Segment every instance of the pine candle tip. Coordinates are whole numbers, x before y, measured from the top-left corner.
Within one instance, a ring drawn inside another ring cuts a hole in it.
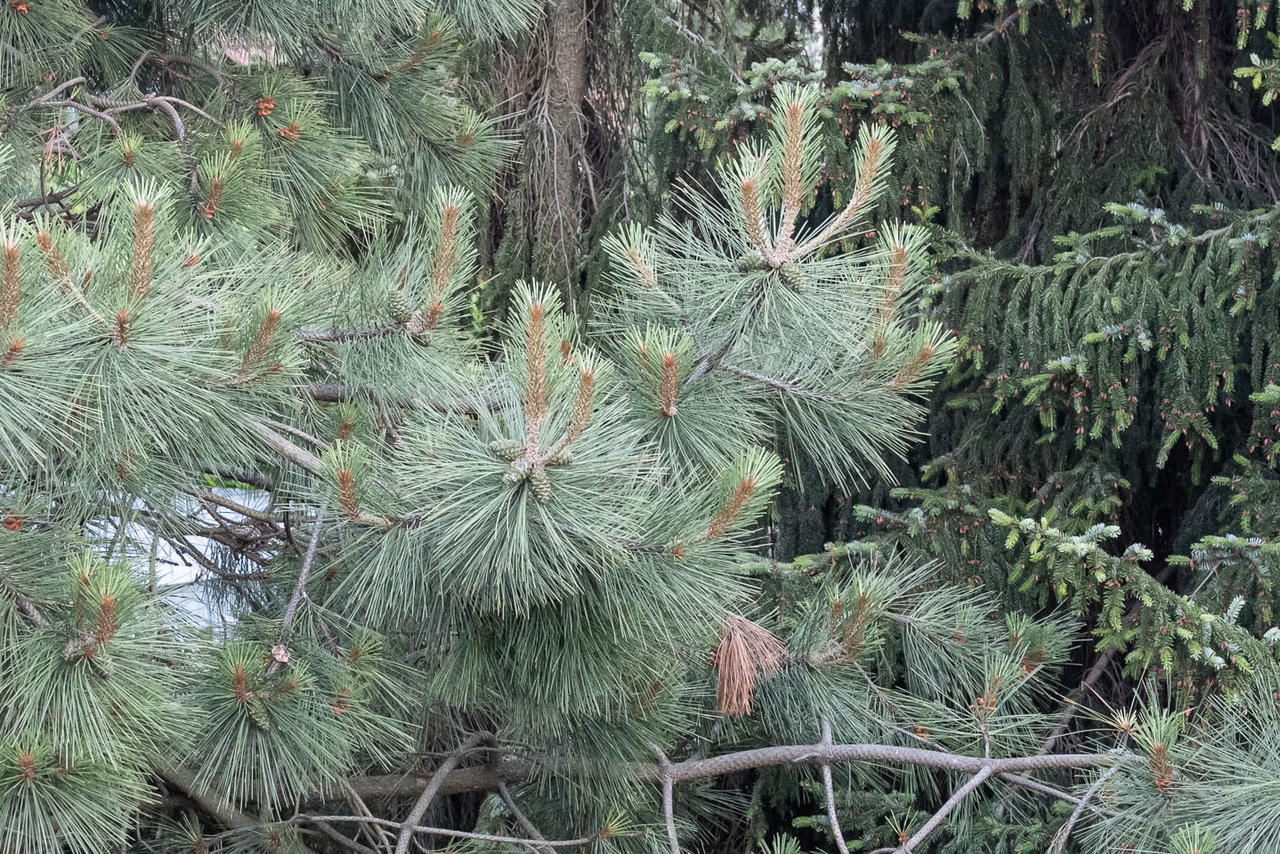
[[[22,337],[11,338],[5,350],[3,357],[0,357],[0,366],[7,366],[16,360],[26,346],[26,339]]]
[[[678,364],[674,353],[668,350],[663,353],[663,360],[662,371],[659,389],[659,413],[665,417],[674,417],[677,413],[677,399],[679,382],[678,371]]]
[[[709,523],[705,533],[706,539],[717,539],[723,536],[738,519],[755,491],[757,485],[754,476],[743,476],[734,489]]]
[[[339,503],[342,510],[349,518],[356,519],[360,518],[360,510],[355,487],[354,475],[350,467],[341,467],[337,473],[339,497]]]
[[[129,330],[131,318],[128,310],[124,308],[118,310],[115,316],[113,341],[117,346],[122,348],[127,345],[129,338]]]

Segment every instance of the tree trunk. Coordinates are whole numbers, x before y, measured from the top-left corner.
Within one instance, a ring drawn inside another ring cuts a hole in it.
[[[585,73],[588,54],[585,0],[554,0],[547,14],[547,59],[542,108],[537,118],[537,158],[546,173],[534,185],[532,274],[537,277],[562,286],[566,304],[573,306],[582,215],[582,157],[584,149],[584,126],[582,107],[585,90]]]

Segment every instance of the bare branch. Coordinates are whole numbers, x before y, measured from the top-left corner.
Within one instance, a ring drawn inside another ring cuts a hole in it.
[[[246,426],[264,440],[273,448],[298,466],[314,474],[323,474],[324,467],[322,462],[319,458],[288,440],[261,422],[253,421]]]
[[[246,829],[256,826],[256,822],[238,810],[223,797],[200,786],[196,781],[194,773],[185,769],[164,767],[157,769],[157,774],[168,783],[181,790],[207,813],[226,827],[234,829]]]
[[[546,838],[519,808],[505,783],[499,782],[497,789],[499,796],[508,810],[529,835],[534,839],[545,844]],[[550,851],[551,847],[544,844],[530,846],[536,850]]]
[[[1064,851],[1069,835],[1088,804],[1089,800],[1099,791],[1109,777],[1119,771],[1119,766],[1114,766],[1103,772],[1090,788],[1086,792],[1065,823],[1055,836],[1054,842],[1048,854],[1060,854]]]
[[[370,823],[395,828],[400,828],[410,834],[430,834],[503,844],[528,845],[535,845],[535,840],[420,825],[412,826],[408,823],[401,823],[379,818],[350,815],[318,815],[300,814],[290,819],[291,823],[324,821],[335,822]],[[589,836],[565,840],[543,840],[536,843],[548,847],[576,847],[589,844],[600,839],[602,834],[597,833]],[[611,839],[631,837],[637,835],[632,833],[618,833],[609,835]]]
[[[445,758],[435,771],[410,811],[403,825],[396,844],[395,854],[407,854],[414,833],[417,832],[418,824],[449,773],[459,764],[466,754],[478,745],[486,741],[493,741],[492,733],[476,733],[471,736]]]
[[[849,854],[849,850],[843,836],[839,822],[836,808],[832,775],[830,764],[824,763],[821,767],[829,823],[832,834],[840,854]],[[827,745],[832,744],[832,733],[829,721],[824,716],[821,721],[821,734],[822,744]]]
[[[283,616],[280,634],[280,643],[283,644],[287,638],[297,608],[301,600],[306,597],[306,585],[316,552],[324,520],[325,509],[321,508],[318,512],[306,554],[294,589]],[[273,675],[281,665],[281,661],[277,658],[273,658],[266,672],[267,677]]]
[[[666,827],[670,849],[670,854],[681,854],[674,818],[674,781],[671,764],[665,753],[655,744],[650,743],[650,747],[658,757],[661,774],[664,819]]]

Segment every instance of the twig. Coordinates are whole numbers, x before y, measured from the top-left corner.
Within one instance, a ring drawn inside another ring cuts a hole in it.
[[[318,512],[306,554],[300,571],[298,580],[284,613],[280,633],[280,643],[284,643],[288,636],[289,630],[298,606],[301,600],[306,597],[306,586],[309,574],[314,560],[324,521],[325,509],[321,508]],[[274,657],[265,673],[268,677],[274,674],[280,667],[282,662]]]
[[[984,45],[989,43],[999,35],[1003,34],[1021,15],[1026,14],[1026,10],[1020,8],[1000,22],[996,24],[994,28],[985,35],[977,39],[976,43]]]
[[[323,821],[336,822],[369,823],[395,828],[400,828],[410,834],[428,834],[504,844],[526,845],[533,844],[533,840],[516,837],[479,833],[421,825],[412,825],[374,817],[330,815],[315,815],[301,814],[290,818],[290,823]],[[565,840],[543,840],[539,844],[549,847],[575,847],[589,844],[600,839],[600,834],[596,833],[589,836]],[[608,836],[612,839],[629,837],[637,834],[625,833],[618,833]]]
[[[308,442],[323,450],[329,448],[328,443],[321,439],[310,434],[303,430],[283,422],[273,419],[265,419],[265,423],[273,429],[281,431]]]
[[[475,733],[449,754],[435,771],[410,811],[403,824],[396,845],[395,854],[407,854],[413,835],[417,831],[418,823],[425,813],[448,774],[459,764],[467,753],[482,742],[494,738],[490,733]]]
[[[546,838],[519,808],[505,783],[500,781],[497,788],[499,796],[508,810],[529,835],[535,840],[545,843]],[[549,851],[551,847],[544,845],[530,845],[535,850]]]
[[[1049,752],[1053,746],[1066,732],[1079,707],[1078,702],[1069,701],[1053,731],[1047,736],[1040,746],[1039,753],[1044,754]],[[1079,686],[1073,693],[1076,697],[1083,698],[1084,693],[1094,685],[1103,674],[1115,655],[1115,649],[1109,649],[1100,656],[1091,667],[1082,680]]]
[[[43,627],[48,627],[50,624],[33,602],[22,593],[8,571],[0,566],[0,587],[6,589],[22,611],[37,625]]]
[[[672,772],[672,765],[666,755],[656,744],[650,743],[650,747],[658,757],[661,772],[663,807],[664,819],[668,837],[670,854],[681,854],[674,818],[674,776]]]
[[[1060,854],[1064,851],[1070,833],[1085,809],[1088,802],[1104,784],[1106,780],[1118,771],[1120,767],[1116,766],[1105,770],[1085,793],[1065,823],[1055,836],[1054,842],[1048,854]]]
[[[978,771],[963,785],[954,792],[951,796],[912,837],[902,844],[898,850],[899,854],[908,854],[916,848],[945,818],[952,811],[959,805],[961,801],[982,784],[992,774],[992,768],[988,766]]]
[[[843,836],[838,819],[835,801],[833,782],[830,764],[824,764],[820,767],[824,786],[828,818],[832,834],[840,854],[850,854]],[[821,732],[822,744],[829,746],[832,742],[832,734],[830,724],[824,716],[821,720]]]
[[[316,820],[311,822],[324,834],[339,844],[351,850],[361,852],[361,854],[378,854],[377,850],[365,845],[339,832],[327,822],[322,820]]]
[[[304,341],[317,342],[342,342],[382,337],[405,331],[402,325],[387,325],[362,329],[346,330],[299,330],[294,333],[297,338]]]
[[[323,462],[319,458],[288,440],[264,424],[258,421],[250,421],[247,426],[274,449],[300,467],[314,474],[321,474],[324,470]]]
[[[372,812],[361,796],[356,791],[348,778],[342,778],[340,783],[349,804],[361,814],[370,818],[374,817]],[[394,844],[394,838],[386,828],[376,824],[371,825],[361,824],[361,831],[372,837],[372,831],[377,831],[379,847],[386,852],[390,852]]]

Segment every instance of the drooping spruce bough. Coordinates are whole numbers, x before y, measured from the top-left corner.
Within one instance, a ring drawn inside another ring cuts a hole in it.
[[[455,92],[457,28],[415,4],[173,3],[98,12],[73,3],[32,1],[1,7],[6,202],[0,269],[0,852],[410,850],[418,843],[618,850],[726,848],[727,818],[750,811],[720,779],[759,769],[755,792],[825,814],[823,834],[844,851],[836,788],[907,793],[894,851],[971,839],[982,816],[1017,815],[1066,842],[1079,824],[1097,845],[1153,845],[1208,833],[1236,849],[1266,830],[1242,820],[1264,794],[1238,784],[1242,764],[1265,776],[1275,763],[1272,703],[1221,706],[1212,729],[1187,733],[1176,714],[1121,711],[1086,752],[1055,752],[1057,677],[1076,628],[1070,620],[1003,613],[988,594],[937,580],[935,569],[911,550],[832,549],[819,564],[763,565],[750,549],[789,458],[803,454],[824,484],[857,485],[907,448],[924,393],[952,358],[954,343],[922,309],[924,232],[870,221],[889,174],[897,135],[882,123],[859,127],[842,204],[825,220],[806,222],[825,161],[813,89],[778,88],[774,123],[724,165],[713,188],[690,187],[652,228],[623,224],[607,242],[609,289],[585,320],[566,313],[556,288],[521,284],[496,339],[476,333],[468,307],[478,268],[476,199],[504,146]],[[529,11],[515,5],[448,8],[469,32],[515,30]],[[1206,638],[1250,644],[1209,617]],[[1058,546],[1060,533],[1001,519]],[[1251,671],[1268,672],[1267,649],[1248,658]]]

